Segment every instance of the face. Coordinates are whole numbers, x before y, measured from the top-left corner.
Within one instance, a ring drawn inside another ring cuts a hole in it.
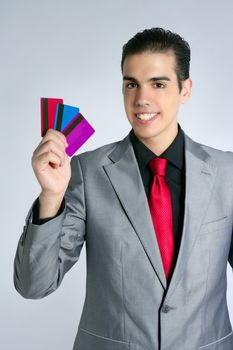
[[[191,80],[188,79],[182,82],[182,90],[179,92],[178,82],[175,70],[175,57],[173,53],[160,53],[142,52],[144,53],[130,55],[126,57],[123,67],[123,90],[125,110],[129,121],[137,137],[146,145],[155,152],[159,153],[166,149],[176,136],[178,129],[178,123],[177,118],[180,105],[188,100],[191,90]]]

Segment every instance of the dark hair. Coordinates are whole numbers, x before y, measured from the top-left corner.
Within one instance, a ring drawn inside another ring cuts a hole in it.
[[[121,70],[123,70],[123,65],[126,57],[130,55],[142,53],[147,51],[152,52],[164,52],[171,51],[174,53],[176,61],[175,71],[177,76],[178,84],[180,91],[182,87],[182,81],[189,78],[190,58],[190,47],[187,41],[177,34],[165,29],[161,28],[153,28],[149,29],[146,29],[138,33],[133,37],[123,46],[122,53],[121,66]]]

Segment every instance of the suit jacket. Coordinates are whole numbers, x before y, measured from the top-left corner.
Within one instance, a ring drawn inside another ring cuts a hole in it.
[[[226,302],[226,272],[232,234],[233,206],[233,188],[232,184],[233,164],[233,156],[231,152],[224,152],[196,143],[185,135],[186,189],[184,223],[180,249],[175,269],[168,288],[145,192],[133,148],[128,136],[121,141],[73,157],[71,161],[72,171],[71,179],[65,195],[65,210],[57,217],[42,225],[35,225],[31,223],[32,207],[29,211],[16,253],[14,278],[16,289],[26,298],[42,298],[57,289],[66,273],[78,259],[83,245],[86,240],[87,275],[86,284],[86,295],[77,335],[73,350],[194,350],[198,349],[211,350],[233,350],[233,335]]]

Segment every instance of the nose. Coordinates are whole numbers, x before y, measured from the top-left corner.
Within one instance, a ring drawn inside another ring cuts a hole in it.
[[[137,92],[135,96],[135,105],[136,107],[149,106],[150,104],[150,96],[148,90],[145,88],[141,87],[137,89]]]

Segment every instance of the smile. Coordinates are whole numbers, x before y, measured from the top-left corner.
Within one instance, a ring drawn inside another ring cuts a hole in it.
[[[158,116],[160,114],[158,113],[137,113],[134,115],[138,118],[137,119],[146,121],[151,120]]]

